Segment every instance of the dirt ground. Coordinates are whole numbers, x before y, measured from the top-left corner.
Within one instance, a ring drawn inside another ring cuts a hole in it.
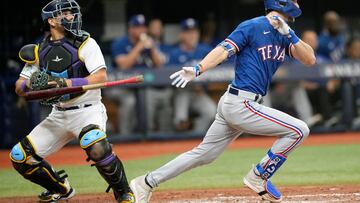
[[[199,190],[177,191],[164,191],[154,192],[151,202],[154,203],[223,203],[246,202],[250,203],[259,202],[263,202],[260,197],[255,194],[247,188],[242,187],[237,189],[221,189]],[[360,185],[340,185],[336,186],[307,186],[281,187],[279,188],[282,192],[284,196],[283,202],[325,202],[323,203],[332,202],[360,202]],[[77,195],[67,202],[71,203],[96,203],[115,202],[111,194],[101,193],[103,194],[95,194]],[[0,199],[0,203],[5,203],[9,202],[16,203],[30,203],[38,201],[35,197],[21,197],[16,198],[8,198]]]
[[[261,198],[245,187],[240,187],[232,189],[210,189],[196,190],[174,191],[161,191],[155,192],[151,202],[168,203],[207,203],[224,202],[228,203],[233,202],[261,202]],[[285,187],[279,188],[282,192],[284,196],[284,202],[360,202],[360,185],[333,185],[331,186],[301,186]],[[137,143],[118,144],[114,145],[114,151],[119,155],[122,160],[131,160],[142,159],[170,153],[181,153],[194,147],[202,141],[200,140],[190,140],[188,141],[145,142]],[[353,144],[360,143],[360,133],[345,133],[343,134],[334,134],[310,136],[303,144],[309,146],[339,144]],[[71,147],[66,147],[48,158],[49,162],[55,165],[87,165],[84,152],[80,147],[73,146]],[[246,138],[240,138],[233,142],[229,147],[231,149],[269,147],[275,139],[270,137],[250,137]],[[67,202],[93,203],[115,202],[112,194],[88,194],[77,195]],[[0,203],[5,203],[9,202],[18,203],[37,202],[36,197],[13,197],[11,198],[4,198],[0,199]],[[9,151],[4,150],[0,152],[0,168],[8,168],[12,166],[8,156]]]

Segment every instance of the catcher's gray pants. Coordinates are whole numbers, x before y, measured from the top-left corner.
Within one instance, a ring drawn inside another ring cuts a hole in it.
[[[227,91],[221,98],[219,102],[216,115],[215,120],[207,132],[201,144],[191,150],[180,155],[163,166],[148,174],[147,179],[152,186],[156,186],[161,183],[174,177],[188,170],[198,166],[210,163],[218,157],[232,141],[244,132],[258,135],[275,136],[279,137],[271,148],[272,152],[284,155],[285,157],[297,147],[309,134],[309,129],[304,122],[280,111],[262,105],[254,101],[255,94],[239,90],[239,95],[232,94]],[[261,166],[268,161],[269,157],[266,155],[260,162]]]

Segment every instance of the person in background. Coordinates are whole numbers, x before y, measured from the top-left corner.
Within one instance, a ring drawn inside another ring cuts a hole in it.
[[[164,29],[162,20],[158,18],[153,18],[155,19],[150,20],[148,27],[148,33],[150,37],[154,40],[155,44],[158,48],[165,56],[171,51],[173,47],[169,45],[164,43]]]
[[[353,116],[356,117],[352,122],[352,127],[355,131],[360,129],[360,115],[358,111],[358,107],[360,103],[360,83],[358,79],[352,79],[351,82],[354,87],[353,91],[354,95],[354,99],[353,104],[354,109]],[[346,58],[347,60],[351,60],[358,63],[360,62],[360,38],[354,37],[353,36],[346,44]]]
[[[332,95],[336,93],[340,83],[338,80],[334,79],[329,80],[325,79],[318,79],[316,80],[311,80],[303,81],[302,85],[304,86],[310,99],[316,113],[320,113],[325,127],[330,127],[334,125],[339,122],[339,118],[334,114],[334,107],[331,100]],[[329,59],[321,54],[316,52],[318,49],[318,35],[314,30],[308,29],[303,32],[301,38],[304,42],[310,45],[315,51],[317,60],[317,64],[320,64],[330,62]]]
[[[188,90],[186,89],[176,90],[174,102],[174,122],[176,130],[181,131],[189,130],[191,125],[190,118],[190,113],[193,113],[197,115],[193,123],[192,131],[196,133],[201,133],[205,131],[211,123],[216,113],[216,105],[212,99],[207,95],[202,86],[198,85],[194,85],[192,89]],[[180,41],[178,47],[171,51],[169,57],[169,65],[178,65],[189,66],[197,64],[211,49],[209,46],[199,43],[200,37],[200,32],[198,26],[198,22],[192,18],[187,18],[180,23],[181,31],[179,35]]]
[[[146,24],[145,16],[141,14],[131,16],[128,22],[128,34],[114,41],[111,48],[112,52],[112,56],[115,64],[118,69],[123,70],[128,70],[137,67],[143,68],[146,67],[159,67],[164,64],[164,59],[162,54],[157,48],[153,39],[147,35],[148,30]]]
[[[215,20],[214,14],[209,14],[208,19],[202,24],[201,35],[201,41],[202,43],[210,46],[211,47],[215,47],[220,43],[222,39],[217,36],[217,24]]]
[[[171,131],[173,126],[171,121],[172,111],[172,106],[171,99],[173,95],[172,87],[155,86],[157,87],[148,87],[145,92],[146,92],[146,96],[147,122],[147,129],[151,132],[167,132]],[[163,43],[163,24],[161,20],[156,17],[149,22],[148,30],[148,34],[154,42],[154,46],[160,51],[164,58],[163,63],[168,62],[168,54],[172,48],[172,47]],[[158,69],[163,68],[161,65]]]
[[[322,55],[326,57],[330,60],[334,62],[336,62],[342,59],[344,54],[345,39],[344,35],[342,31],[342,22],[340,18],[339,14],[334,11],[329,11],[324,14],[324,28],[322,32],[320,33],[319,38],[319,43],[317,52]]]
[[[144,15],[140,14],[130,17],[128,23],[128,34],[115,40],[114,41],[111,46],[113,61],[117,70],[125,71],[135,69],[154,68],[160,67],[164,62],[164,58],[160,51],[156,47],[153,39],[148,36],[146,22]],[[118,124],[120,127],[120,134],[125,135],[132,133],[136,123],[136,113],[135,109],[136,103],[135,89],[110,89],[105,92],[107,97],[111,100],[119,103],[118,114],[120,118]]]

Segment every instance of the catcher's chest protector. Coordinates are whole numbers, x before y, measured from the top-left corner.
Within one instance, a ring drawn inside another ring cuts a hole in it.
[[[54,41],[50,41],[50,35],[46,37],[42,41],[39,45],[39,63],[41,68],[47,70],[48,74],[55,77],[68,78],[72,78],[85,77],[89,75],[84,63],[79,57],[79,51],[84,43],[89,37],[88,33],[80,37],[70,36],[72,37],[66,37],[60,40]],[[78,94],[71,94],[68,99],[71,99],[81,95],[82,93]]]

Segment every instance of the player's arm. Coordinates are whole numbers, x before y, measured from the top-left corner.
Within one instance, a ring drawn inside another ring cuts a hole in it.
[[[177,88],[178,87],[184,88],[188,82],[192,80],[199,75],[204,72],[215,67],[219,64],[221,63],[228,58],[231,53],[236,53],[232,51],[236,48],[229,44],[224,41],[224,42],[215,48],[210,52],[207,55],[201,62],[193,67],[183,67],[182,70],[176,72],[170,76],[170,79],[174,79],[172,83],[173,86],[174,84]]]
[[[20,59],[24,62],[25,62],[25,64],[22,70],[18,79],[15,84],[15,93],[19,96],[24,96],[27,91],[30,91],[30,79],[31,75],[39,70],[38,65],[39,67],[38,50],[38,45],[34,44],[29,44],[25,45],[20,49],[18,54]]]
[[[86,77],[87,81],[88,79],[88,84],[95,84],[105,82],[107,81],[107,75],[106,68],[104,67],[100,69],[94,73],[89,75],[89,76]]]
[[[74,78],[66,79],[66,82],[68,87],[75,86],[80,86],[105,82],[107,81],[107,75],[105,61],[102,53],[100,48],[94,39],[90,38],[82,48],[79,52],[80,57],[85,64],[87,70],[90,74],[87,76],[83,78]]]
[[[222,46],[218,46],[215,48],[199,63],[200,67],[200,73],[202,73],[217,66],[218,65],[228,58],[229,52]]]
[[[138,42],[128,54],[122,54],[115,57],[115,62],[118,68],[122,70],[127,70],[134,66],[138,57],[139,57],[144,48],[144,44],[140,42]]]
[[[311,46],[306,43],[300,39],[299,38],[299,42],[295,44],[293,44],[290,48],[291,53],[294,58],[298,60],[303,64],[307,66],[311,66],[315,64],[316,63],[316,59],[314,51]]]
[[[308,44],[301,40],[289,26],[281,17],[277,16],[272,16],[270,20],[272,21],[270,21],[273,25],[275,29],[277,29],[279,33],[289,38],[292,44],[291,43],[290,49],[290,53],[294,58],[298,60],[305,65],[310,66],[315,64],[316,62],[316,58],[314,52],[314,50]],[[274,21],[276,22],[271,22]]]
[[[15,86],[15,93],[19,96],[24,96],[27,90],[28,92],[29,88],[29,83],[27,79],[21,76],[20,76],[18,80],[16,81]]]
[[[91,84],[95,84],[105,82],[107,81],[107,75],[106,68],[104,67],[84,78],[76,78],[66,79],[66,81],[67,87],[76,86],[81,86]]]
[[[154,47],[150,49],[150,56],[153,62],[155,68],[157,68],[161,66],[165,63],[165,57],[154,45]]]

